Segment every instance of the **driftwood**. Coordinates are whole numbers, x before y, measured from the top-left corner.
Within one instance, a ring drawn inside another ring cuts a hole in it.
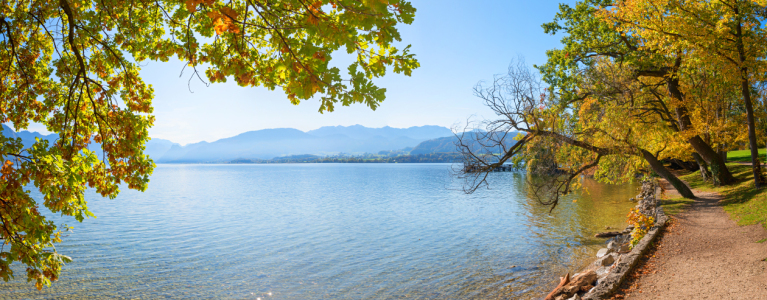
[[[563,279],[562,277],[560,283],[551,293],[546,296],[545,300],[551,300],[568,299],[577,293],[584,292],[588,292],[593,286],[597,279],[597,274],[592,270],[591,270],[573,277],[571,281],[568,273]]]
[[[611,232],[603,232],[595,234],[595,237],[602,238],[607,238],[617,236],[623,234],[622,232],[618,232],[615,231]]]
[[[554,300],[556,296],[558,296],[560,292],[561,294],[561,289],[570,282],[570,277],[569,272],[568,272],[565,277],[560,277],[560,282],[558,286],[549,294],[543,299],[546,300]]]

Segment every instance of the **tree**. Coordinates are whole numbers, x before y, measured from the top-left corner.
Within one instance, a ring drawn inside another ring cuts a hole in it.
[[[687,186],[664,167],[659,158],[668,153],[670,142],[677,133],[668,129],[657,114],[645,115],[643,102],[656,102],[654,93],[646,91],[647,87],[633,79],[633,70],[623,68],[611,59],[595,60],[591,68],[574,82],[586,96],[577,101],[570,101],[566,104],[541,83],[537,77],[522,63],[510,66],[507,75],[496,77],[490,85],[478,85],[474,92],[500,118],[483,122],[479,125],[481,130],[469,131],[469,136],[461,135],[457,144],[464,158],[463,177],[468,185],[465,189],[470,192],[484,184],[488,172],[510,160],[524,160],[528,166],[530,176],[542,175],[537,182],[528,181],[536,197],[541,203],[554,209],[562,196],[571,192],[577,183],[576,178],[588,170],[594,170],[596,180],[616,183],[630,181],[639,172],[649,173],[648,168],[669,181],[684,197],[695,198]],[[511,132],[521,132],[525,134],[516,137],[517,143],[509,143]],[[484,141],[477,147],[470,141]],[[493,149],[502,148],[500,155]]]
[[[614,8],[605,14],[609,17],[620,22],[619,30],[624,33],[633,33],[645,39],[644,48],[661,54],[672,55],[679,53],[687,53],[692,63],[707,64],[714,60],[723,60],[738,72],[729,72],[738,78],[738,84],[734,86],[739,89],[746,112],[748,137],[750,145],[755,186],[759,188],[766,183],[762,173],[758,156],[753,94],[754,81],[761,81],[764,71],[765,43],[767,43],[767,33],[761,25],[765,20],[765,2],[748,0],[696,1],[662,0],[622,0],[616,2]]]
[[[647,102],[652,105],[646,110],[658,115],[670,129],[684,133],[681,137],[711,168],[716,183],[727,185],[735,182],[723,159],[694,129],[689,118],[689,103],[680,90],[680,69],[685,55],[664,55],[641,47],[645,42],[641,36],[625,33],[615,28],[621,25],[620,21],[599,15],[603,7],[613,5],[611,0],[588,0],[576,3],[575,7],[562,4],[553,22],[543,24],[544,32],[552,34],[562,31],[568,34],[562,39],[563,49],[547,50],[548,59],[547,63],[538,67],[545,80],[558,94],[563,106],[573,101],[579,101],[588,95],[580,93],[578,79],[584,66],[588,67],[597,59],[608,57],[623,65],[629,66],[634,72],[633,77],[638,80],[642,77],[664,79],[666,95],[658,95],[660,102]]]
[[[145,190],[154,166],[150,158],[142,153],[149,138],[147,130],[154,122],[152,111],[153,88],[139,77],[139,62],[147,60],[166,61],[174,57],[186,62],[194,78],[221,83],[233,78],[240,86],[261,86],[271,89],[281,88],[293,104],[316,97],[320,100],[319,112],[333,111],[335,104],[363,103],[374,110],[385,98],[385,90],[374,85],[371,79],[385,75],[387,69],[408,75],[419,66],[408,46],[400,50],[393,45],[401,39],[396,24],[413,22],[415,10],[408,1],[296,0],[199,0],[115,1],[67,0],[51,1],[21,0],[0,3],[0,117],[3,123],[12,122],[17,130],[27,128],[31,122],[41,123],[60,137],[55,143],[39,140],[32,147],[24,148],[19,139],[0,137],[0,149],[3,160],[0,191],[0,236],[8,246],[0,249],[0,277],[7,281],[14,275],[9,265],[17,261],[27,266],[27,277],[39,289],[57,279],[62,266],[69,258],[56,252],[54,245],[61,242],[62,227],[45,218],[38,203],[23,188],[33,186],[43,194],[43,206],[52,212],[74,217],[79,221],[90,215],[83,193],[86,188],[93,188],[103,196],[115,198],[123,181],[130,189]],[[346,79],[329,61],[342,49],[356,58],[348,67]],[[93,142],[99,144],[103,152],[102,161],[86,147]],[[205,68],[204,77],[197,68]]]

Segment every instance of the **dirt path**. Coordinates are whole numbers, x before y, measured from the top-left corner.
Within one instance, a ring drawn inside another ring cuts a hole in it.
[[[690,208],[676,216],[651,255],[638,271],[642,274],[633,282],[628,283],[634,286],[624,295],[626,299],[767,299],[767,262],[763,261],[767,256],[767,242],[761,243],[755,242],[767,237],[767,232],[760,224],[740,227],[730,218],[718,204],[721,197],[718,193],[710,193],[692,190],[698,198]],[[668,184],[666,192],[676,192]]]

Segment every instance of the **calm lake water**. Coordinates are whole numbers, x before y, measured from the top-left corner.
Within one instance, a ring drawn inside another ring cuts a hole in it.
[[[604,241],[592,237],[607,226],[624,228],[625,216],[633,205],[627,200],[636,194],[637,185],[612,186],[583,181],[591,192],[566,199],[551,213],[526,195],[524,173],[491,173],[491,187],[466,196],[461,190],[461,182],[450,178],[450,164],[284,164],[280,165],[157,165],[146,193],[124,189],[115,201],[102,198],[93,193],[86,195],[91,210],[98,218],[79,223],[71,219],[56,219],[76,227],[57,251],[74,258],[56,283],[40,292],[25,280],[23,268],[17,264],[15,282],[0,283],[0,298],[145,298],[322,299],[478,299],[493,298],[529,299],[542,297],[560,275],[588,264]]]

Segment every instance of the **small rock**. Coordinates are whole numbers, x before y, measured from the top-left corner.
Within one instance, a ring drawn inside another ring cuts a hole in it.
[[[635,198],[630,198],[629,201],[634,202],[636,201]]]
[[[597,278],[600,279],[601,279],[608,275],[610,271],[610,269],[611,268],[602,266],[603,267],[599,267],[595,272],[597,274]]]
[[[631,251],[631,248],[629,243],[628,242],[621,245],[620,244],[620,249],[617,251],[620,253],[626,253]]]
[[[608,254],[610,255],[605,255],[605,256],[601,258],[600,263],[601,266],[605,266],[606,267],[612,265],[615,261],[615,255],[613,254]]]
[[[574,296],[566,300],[582,300],[582,299],[578,294],[574,294],[576,295],[572,295]]]
[[[605,230],[608,230],[613,228],[609,226],[605,226]]]
[[[599,250],[597,254],[597,258],[601,258],[606,255],[613,252],[613,250],[609,248],[603,248]]]
[[[611,249],[615,251],[619,250],[619,244],[614,241],[610,241],[607,245],[607,248]]]

